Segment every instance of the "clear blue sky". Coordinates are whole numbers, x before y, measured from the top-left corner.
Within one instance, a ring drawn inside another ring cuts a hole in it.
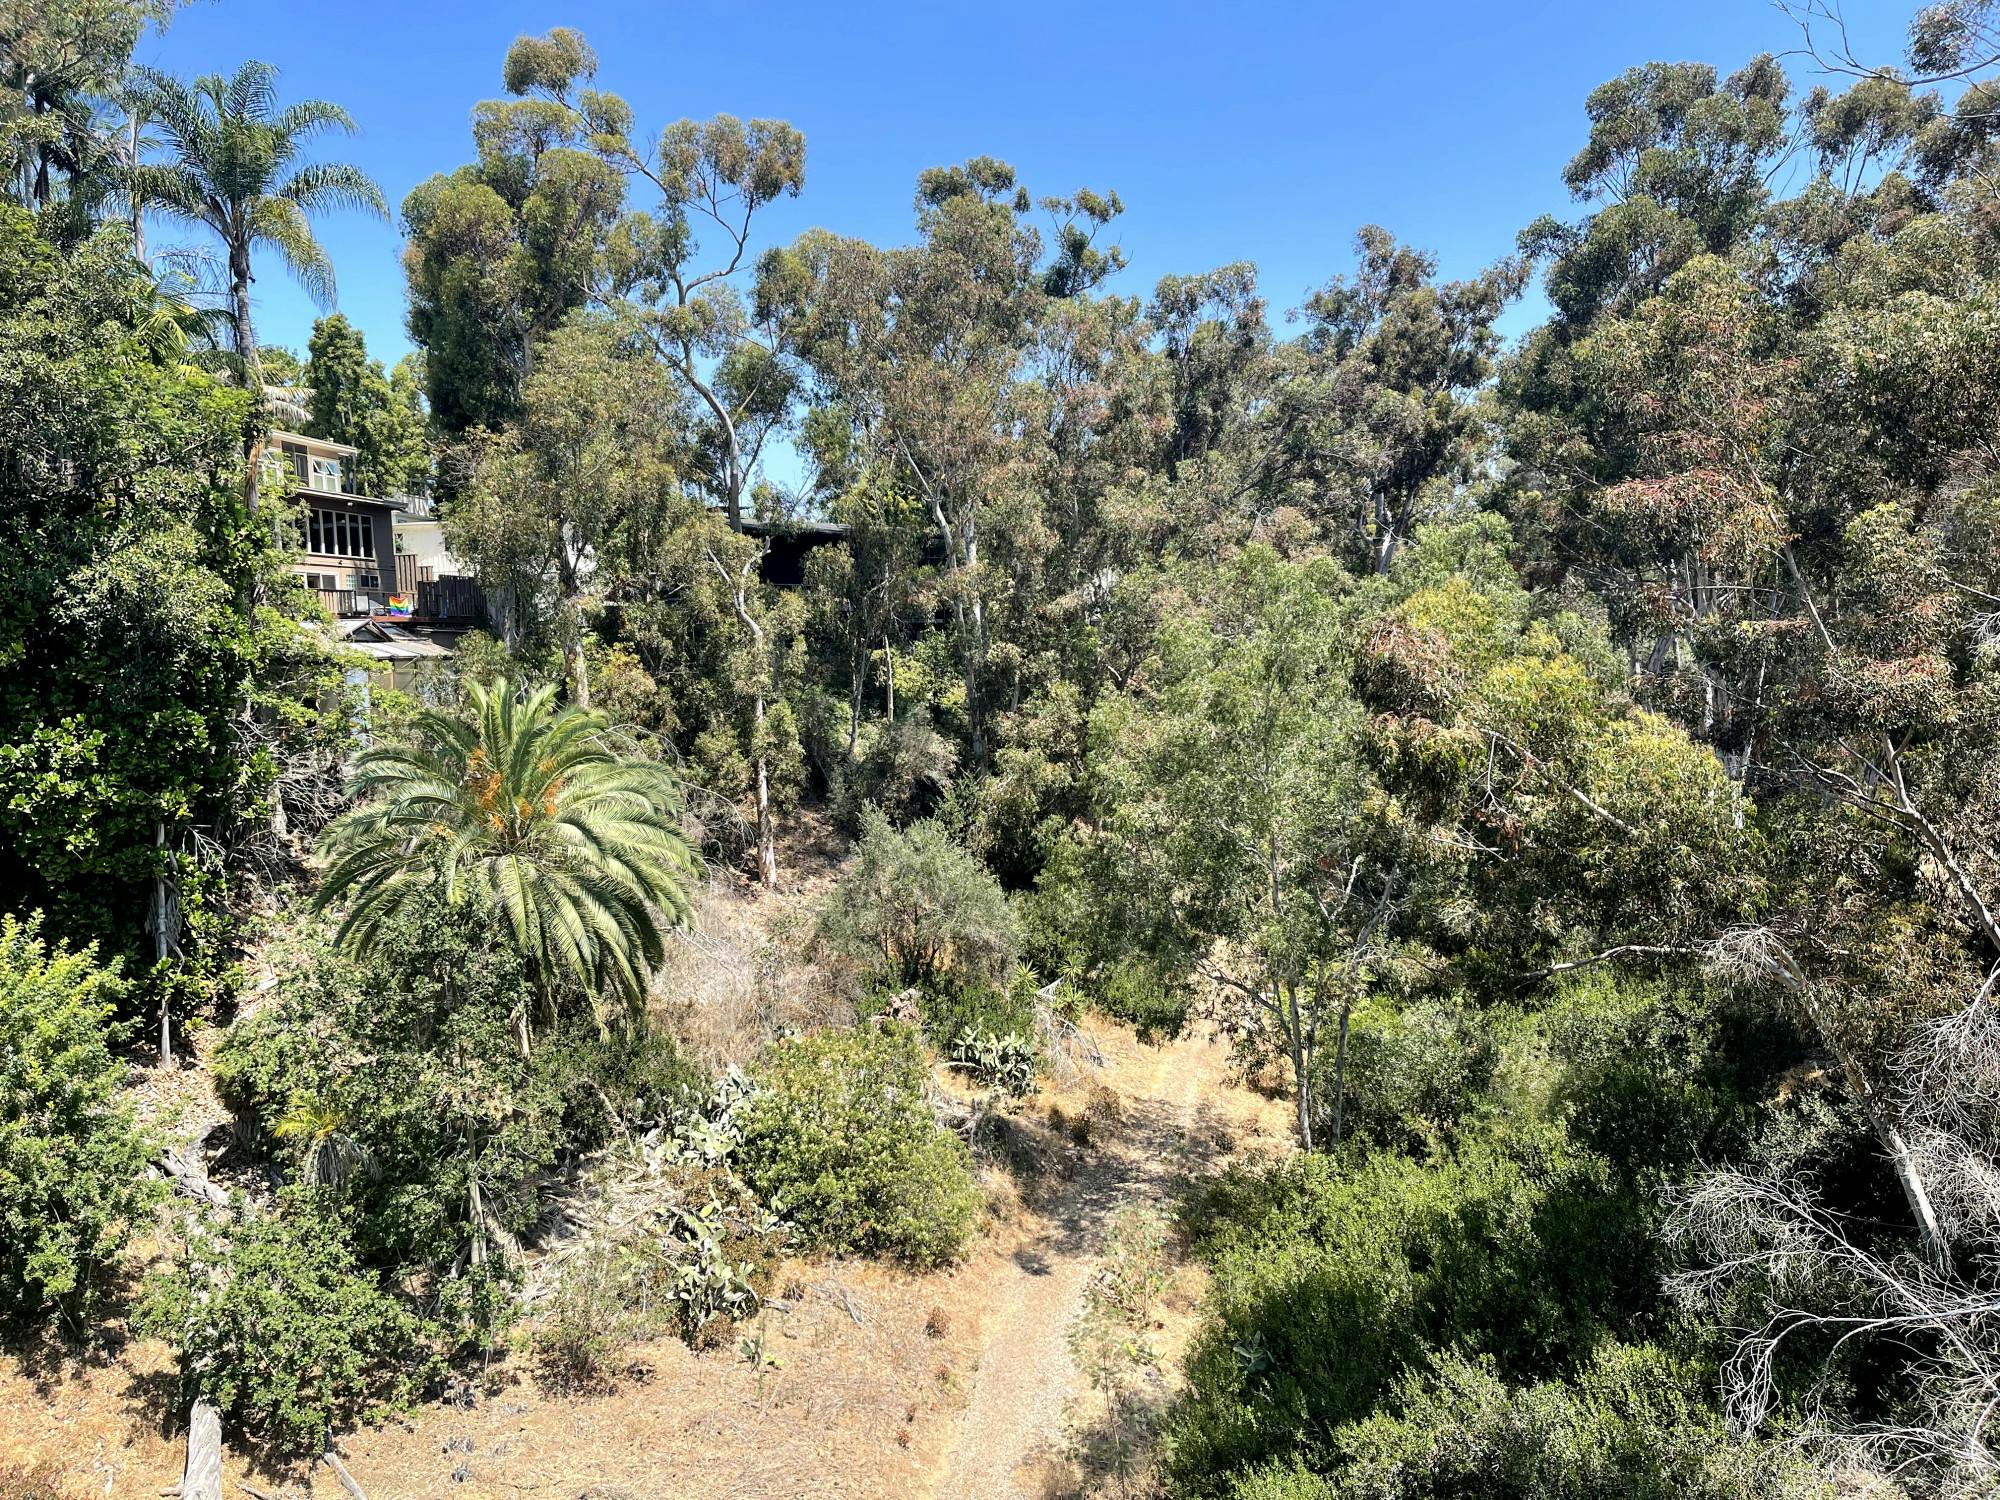
[[[1759,51],[1795,48],[1799,33],[1767,0],[1430,0],[1430,4],[1143,1],[1045,5],[725,3],[721,0],[347,0],[195,0],[164,35],[144,39],[139,58],[185,74],[231,69],[251,56],[277,64],[284,98],[327,97],[348,106],[362,134],[324,147],[371,172],[394,207],[416,181],[471,159],[470,108],[497,94],[501,59],[514,36],[564,23],[582,29],[601,57],[599,84],[628,98],[643,134],[680,117],[723,112],[790,119],[808,138],[807,190],[768,215],[772,243],[815,225],[892,244],[908,239],[917,171],[984,152],[1012,161],[1033,193],[1116,188],[1128,206],[1118,234],[1132,260],[1120,289],[1143,294],[1159,275],[1253,259],[1275,313],[1350,263],[1353,231],[1371,221],[1439,254],[1445,274],[1465,274],[1510,251],[1516,232],[1542,211],[1573,212],[1558,174],[1584,137],[1583,100],[1594,85],[1644,60],[1706,60],[1728,71]],[[321,226],[337,270],[340,305],[387,363],[407,350],[397,227],[342,214]],[[262,263],[256,291],[262,337],[303,350],[314,309],[276,264]],[[1848,0],[1857,50],[1894,61],[1913,1]],[[1818,80],[1799,58],[1789,63],[1801,91]],[[1509,320],[1517,330],[1537,315],[1531,306]]]

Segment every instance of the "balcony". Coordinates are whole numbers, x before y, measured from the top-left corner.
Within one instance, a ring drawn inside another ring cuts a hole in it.
[[[483,594],[474,579],[450,575],[440,578],[415,576],[406,587],[402,586],[403,569],[399,568],[397,595],[408,602],[409,613],[396,617],[420,624],[468,627],[481,623],[485,615]],[[334,589],[315,587],[313,593],[337,619],[389,615],[391,593],[383,589]]]
[[[321,603],[337,618],[360,617],[383,613],[388,610],[388,593],[380,590],[314,588],[314,593]]]

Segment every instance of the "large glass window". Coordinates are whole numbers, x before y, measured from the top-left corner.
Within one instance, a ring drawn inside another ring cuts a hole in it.
[[[342,469],[340,460],[332,458],[312,457],[310,461],[309,485],[312,490],[329,493],[341,493],[343,489],[342,482]]]
[[[306,514],[304,545],[308,552],[316,555],[371,559],[375,556],[370,519],[348,512],[312,507]]]

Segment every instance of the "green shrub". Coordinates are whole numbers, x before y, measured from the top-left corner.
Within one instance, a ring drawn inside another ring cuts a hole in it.
[[[946,1050],[967,1030],[1032,1035],[1035,1028],[1034,978],[1028,970],[1016,969],[1006,985],[975,978],[963,982],[951,975],[939,976],[920,986],[916,1004],[925,1034],[935,1049]]]
[[[1301,1466],[1295,1460],[1260,1467],[1236,1478],[1226,1492],[1230,1500],[1341,1500],[1341,1493],[1332,1481]]]
[[[1511,1389],[1484,1364],[1447,1354],[1400,1382],[1392,1413],[1371,1418],[1342,1434],[1336,1480],[1320,1487],[1271,1490],[1239,1486],[1232,1498],[1323,1495],[1328,1500],[1591,1500],[1606,1495],[1628,1500],[1747,1500],[1751,1497],[1826,1493],[1797,1461],[1732,1440],[1719,1417],[1700,1397],[1714,1372],[1684,1368],[1654,1346],[1608,1343],[1567,1379]]]
[[[541,1033],[523,1058],[517,1020],[533,997],[520,960],[490,937],[482,914],[441,906],[392,918],[376,951],[361,964],[336,956],[315,932],[307,932],[272,1004],[233,1028],[216,1051],[217,1088],[233,1110],[262,1129],[279,1158],[302,1181],[317,1182],[336,1196],[363,1262],[399,1281],[449,1265],[478,1235],[521,1235],[542,1216],[546,1181],[565,1162],[604,1143],[625,1123],[661,1118],[704,1081],[667,1034],[640,1020],[605,1035],[584,1015],[568,1016]],[[484,1216],[476,1223],[471,1206],[475,1173]]]
[[[1751,1005],[1702,985],[1641,980],[1605,969],[1571,976],[1538,1020],[1561,1072],[1554,1098],[1568,1116],[1572,1136],[1631,1172],[1678,1170],[1739,1155],[1748,1148],[1765,1116],[1762,1104],[1777,1077],[1809,1055],[1798,1036],[1769,1005]]]
[[[1196,1251],[1211,1264],[1208,1319],[1188,1358],[1188,1390],[1171,1424],[1171,1468],[1190,1493],[1219,1493],[1226,1475],[1294,1456],[1321,1468],[1341,1427],[1371,1417],[1437,1348],[1491,1356],[1502,1379],[1545,1379],[1584,1358],[1609,1328],[1626,1326],[1656,1301],[1660,1271],[1650,1230],[1655,1209],[1618,1185],[1603,1164],[1546,1129],[1504,1139],[1476,1138],[1431,1164],[1390,1155],[1304,1156],[1268,1170],[1228,1173],[1190,1203],[1184,1216]]]
[[[39,936],[39,922],[0,918],[0,1320],[30,1320],[52,1311],[72,1320],[86,1316],[101,1297],[119,1252],[158,1199],[159,1190],[146,1174],[153,1147],[116,1094],[124,1071],[106,1044],[116,1033],[111,1021],[120,986],[115,966],[99,966],[92,950],[49,949]]]
[[[1173,982],[1158,967],[1143,960],[1120,960],[1107,966],[1090,989],[1100,1009],[1132,1025],[1143,1040],[1162,1040],[1177,1037],[1186,1025],[1192,997],[1187,986]]]
[[[975,855],[952,840],[944,826],[928,820],[898,831],[878,809],[868,807],[861,814],[862,833],[853,863],[830,895],[819,921],[819,937],[827,948],[856,962],[871,981],[903,986],[932,984],[947,975],[957,984],[997,984],[1012,970],[1019,944],[1015,918],[1004,891]]]
[[[790,1218],[811,1246],[837,1251],[891,1254],[922,1266],[940,1265],[959,1256],[975,1221],[979,1202],[965,1145],[936,1122],[925,1099],[926,1061],[915,1030],[899,1026],[830,1033],[782,1041],[769,1050],[756,1069],[757,1093],[743,1112],[739,1159],[749,1184]]]
[[[1419,1151],[1442,1149],[1455,1139],[1464,1120],[1475,1111],[1491,1083],[1500,1057],[1491,1018],[1458,999],[1419,999],[1399,1011],[1386,1009],[1356,1016],[1349,1037],[1343,1110],[1343,1137],[1379,1146]],[[1333,1116],[1335,1081],[1334,1047],[1321,1047],[1312,1079],[1316,1118],[1330,1122]]]
[[[857,757],[850,761],[843,754],[837,764],[831,800],[836,820],[848,829],[864,828],[871,807],[903,822],[930,814],[952,786],[960,768],[956,746],[936,729],[927,710],[919,707],[890,725],[871,723],[865,727]]]
[[[330,1431],[406,1408],[441,1368],[430,1332],[377,1277],[361,1269],[323,1194],[287,1190],[273,1214],[246,1214],[223,1226],[197,1226],[173,1269],[150,1277],[137,1321],[144,1332],[162,1338],[177,1351],[185,1397],[207,1396],[238,1429],[284,1453],[316,1453]]]
[[[1145,905],[1132,892],[1129,872],[1101,848],[1068,836],[1053,840],[1035,886],[1021,901],[1029,961],[1048,972],[1063,975],[1098,1008],[1133,1025],[1144,1039],[1175,1037],[1184,1028],[1192,997],[1185,977],[1190,966],[1174,935],[1145,920]]]

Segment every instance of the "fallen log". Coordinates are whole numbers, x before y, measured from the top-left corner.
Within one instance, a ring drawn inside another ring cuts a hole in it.
[[[198,1143],[191,1141],[179,1146],[170,1146],[163,1150],[157,1164],[158,1169],[173,1182],[178,1191],[189,1197],[214,1207],[226,1209],[230,1206],[227,1193],[210,1179],[200,1158]]]
[[[332,1468],[344,1488],[354,1500],[370,1500],[365,1491],[350,1473],[329,1442],[321,1460]]]

